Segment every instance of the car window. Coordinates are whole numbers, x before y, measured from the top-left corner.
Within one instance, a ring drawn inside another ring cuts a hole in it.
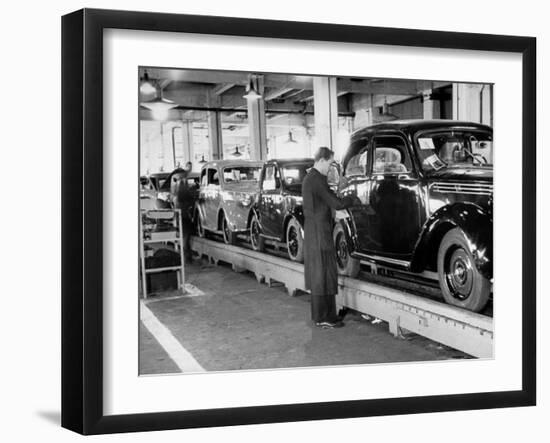
[[[492,167],[493,163],[493,147],[492,134],[484,130],[470,130],[466,131],[454,130],[439,130],[426,132],[422,133],[415,138],[416,146],[418,157],[423,169],[429,172],[438,170],[442,168],[469,167]]]
[[[159,192],[168,192],[170,191],[171,179],[171,177],[169,177],[170,179],[165,179],[162,184],[158,189]]]
[[[219,185],[219,175],[217,169],[209,168],[208,171],[208,184],[211,185]]]
[[[264,190],[274,190],[280,188],[280,180],[278,174],[278,170],[275,165],[271,165],[265,168],[265,172],[262,188]]]
[[[366,146],[362,151],[351,158],[346,166],[345,175],[349,177],[351,176],[366,175],[367,171],[367,162],[368,152]]]
[[[224,168],[223,173],[223,179],[225,183],[252,182],[257,182],[259,178],[260,167],[240,166],[235,166],[233,167],[228,167]]]
[[[156,189],[159,189],[163,187],[168,177],[159,177],[155,179],[153,184]]]
[[[200,186],[203,187],[207,186],[207,171],[208,170],[204,169],[201,171],[200,182]]]
[[[151,190],[153,189],[152,185],[147,177],[140,177],[140,181],[141,189],[144,190]]]
[[[329,184],[329,186],[336,186],[339,184],[340,180],[340,172],[339,167],[336,163],[332,163],[329,169],[327,176],[327,180]]]
[[[313,162],[307,162],[305,163],[290,163],[282,165],[281,174],[284,181],[286,188],[292,191],[300,191],[302,186],[303,181],[309,169],[313,166]]]
[[[374,154],[373,173],[380,174],[406,173],[412,171],[412,165],[405,141],[400,136],[381,136],[374,139]]]

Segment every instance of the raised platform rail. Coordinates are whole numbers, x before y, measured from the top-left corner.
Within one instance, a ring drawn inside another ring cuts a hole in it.
[[[371,282],[339,276],[339,293],[336,298],[338,308],[346,307],[388,322],[391,333],[398,337],[402,335],[402,328],[478,358],[493,358],[493,318],[468,311],[397,289],[385,287]],[[207,256],[213,264],[221,261],[232,265],[234,271],[239,272],[247,270],[255,274],[258,281],[270,285],[274,281],[282,283],[286,286],[289,295],[295,295],[297,290],[304,290],[304,265],[272,255],[193,236],[191,248],[201,256]]]

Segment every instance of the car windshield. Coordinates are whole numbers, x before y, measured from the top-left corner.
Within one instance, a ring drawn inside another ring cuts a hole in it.
[[[493,143],[492,136],[488,131],[474,130],[448,130],[442,131],[423,133],[415,137],[416,143],[416,147],[422,167],[426,171],[436,171],[444,168],[469,167],[493,167]]]
[[[227,167],[223,169],[223,179],[225,183],[258,182],[260,173],[260,167],[240,166],[234,166],[232,167]]]
[[[283,165],[281,169],[282,171],[282,178],[284,181],[285,185],[289,190],[300,191],[301,189],[302,183],[306,175],[308,170],[313,166],[313,163],[309,163],[289,164]]]
[[[167,175],[156,175],[150,176],[151,181],[156,190],[160,190],[165,186],[163,186],[166,182],[167,177],[168,179],[169,174],[165,174]]]

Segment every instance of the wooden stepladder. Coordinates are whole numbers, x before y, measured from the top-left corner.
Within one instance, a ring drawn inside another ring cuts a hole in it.
[[[147,274],[156,273],[167,271],[177,271],[178,289],[185,291],[184,251],[183,246],[183,235],[180,209],[140,209],[140,273],[143,297],[147,298],[148,294],[147,281]],[[147,250],[146,245],[155,245],[170,244],[174,244],[174,250],[179,252],[180,256],[180,264],[172,266],[147,268],[146,263]]]

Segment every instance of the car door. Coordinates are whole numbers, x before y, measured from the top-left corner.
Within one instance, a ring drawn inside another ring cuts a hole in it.
[[[370,177],[368,226],[369,240],[366,246],[368,252],[405,259],[412,253],[420,231],[420,191],[419,180],[411,159],[411,152],[409,144],[404,136],[396,132],[375,135],[371,143],[371,157],[372,171]]]
[[[282,186],[278,167],[275,164],[267,165],[264,171],[264,176],[262,182],[260,205],[260,220],[262,228],[262,233],[264,236],[280,238],[281,234],[282,217],[281,213],[282,209]]]
[[[218,169],[214,167],[209,167],[207,170],[207,177],[206,175],[207,183],[203,192],[204,198],[204,206],[205,222],[204,226],[208,229],[213,230],[217,230],[217,214],[219,205],[220,193],[220,181],[218,171]]]
[[[360,145],[357,150],[357,152],[348,162],[344,171],[344,185],[340,192],[344,196],[353,196],[356,203],[347,210],[351,215],[351,222],[354,227],[356,235],[356,243],[358,252],[364,252],[371,242],[368,219],[370,209],[369,204],[370,180],[369,165],[368,163],[370,148],[368,141],[365,139],[360,141]]]

